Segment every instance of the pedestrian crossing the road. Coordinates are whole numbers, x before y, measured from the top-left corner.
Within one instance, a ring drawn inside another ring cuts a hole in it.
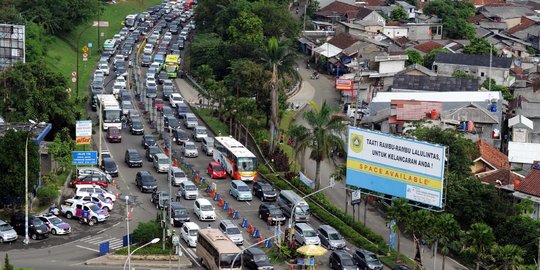
[[[119,238],[110,238],[106,236],[88,236],[78,240],[81,242],[85,243],[90,244],[97,247],[98,248],[101,243],[109,241],[109,249],[111,250],[115,250],[121,248],[123,245],[123,240]]]

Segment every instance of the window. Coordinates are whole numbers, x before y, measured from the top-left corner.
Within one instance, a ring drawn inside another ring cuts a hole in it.
[[[485,75],[485,73],[483,72],[481,72],[481,77],[484,77]]]

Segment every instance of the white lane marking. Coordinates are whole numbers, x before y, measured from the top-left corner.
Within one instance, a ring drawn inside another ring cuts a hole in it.
[[[75,246],[82,249],[91,250],[89,251],[99,252],[99,250],[93,249],[91,248],[78,245]]]
[[[246,204],[251,205],[249,202],[250,201],[246,201],[245,200]]]
[[[181,247],[185,254],[188,254],[192,261],[196,263],[198,267],[202,267],[202,266],[197,259],[196,255],[192,253],[194,252],[190,250],[185,247],[183,246],[185,245],[180,244],[179,246]]]
[[[98,230],[97,234],[100,234],[108,230],[109,229],[103,229],[99,231]]]

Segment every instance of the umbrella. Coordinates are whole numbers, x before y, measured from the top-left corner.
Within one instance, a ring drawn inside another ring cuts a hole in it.
[[[297,252],[304,255],[309,256],[320,256],[324,255],[327,251],[327,249],[317,245],[306,245],[297,249]]]

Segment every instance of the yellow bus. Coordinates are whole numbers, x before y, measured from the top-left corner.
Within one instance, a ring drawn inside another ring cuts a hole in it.
[[[200,259],[201,265],[210,270],[228,269],[239,270],[242,268],[241,251],[239,247],[235,244],[220,231],[218,229],[206,228],[204,229],[199,229],[196,250],[196,254]],[[232,264],[234,259],[234,266]]]
[[[167,55],[165,59],[165,63],[164,68],[169,78],[176,78],[179,67],[180,55]]]
[[[246,181],[256,181],[258,164],[256,156],[237,140],[231,137],[226,137],[215,137],[214,140],[213,159],[221,164],[225,169],[232,179]]]

